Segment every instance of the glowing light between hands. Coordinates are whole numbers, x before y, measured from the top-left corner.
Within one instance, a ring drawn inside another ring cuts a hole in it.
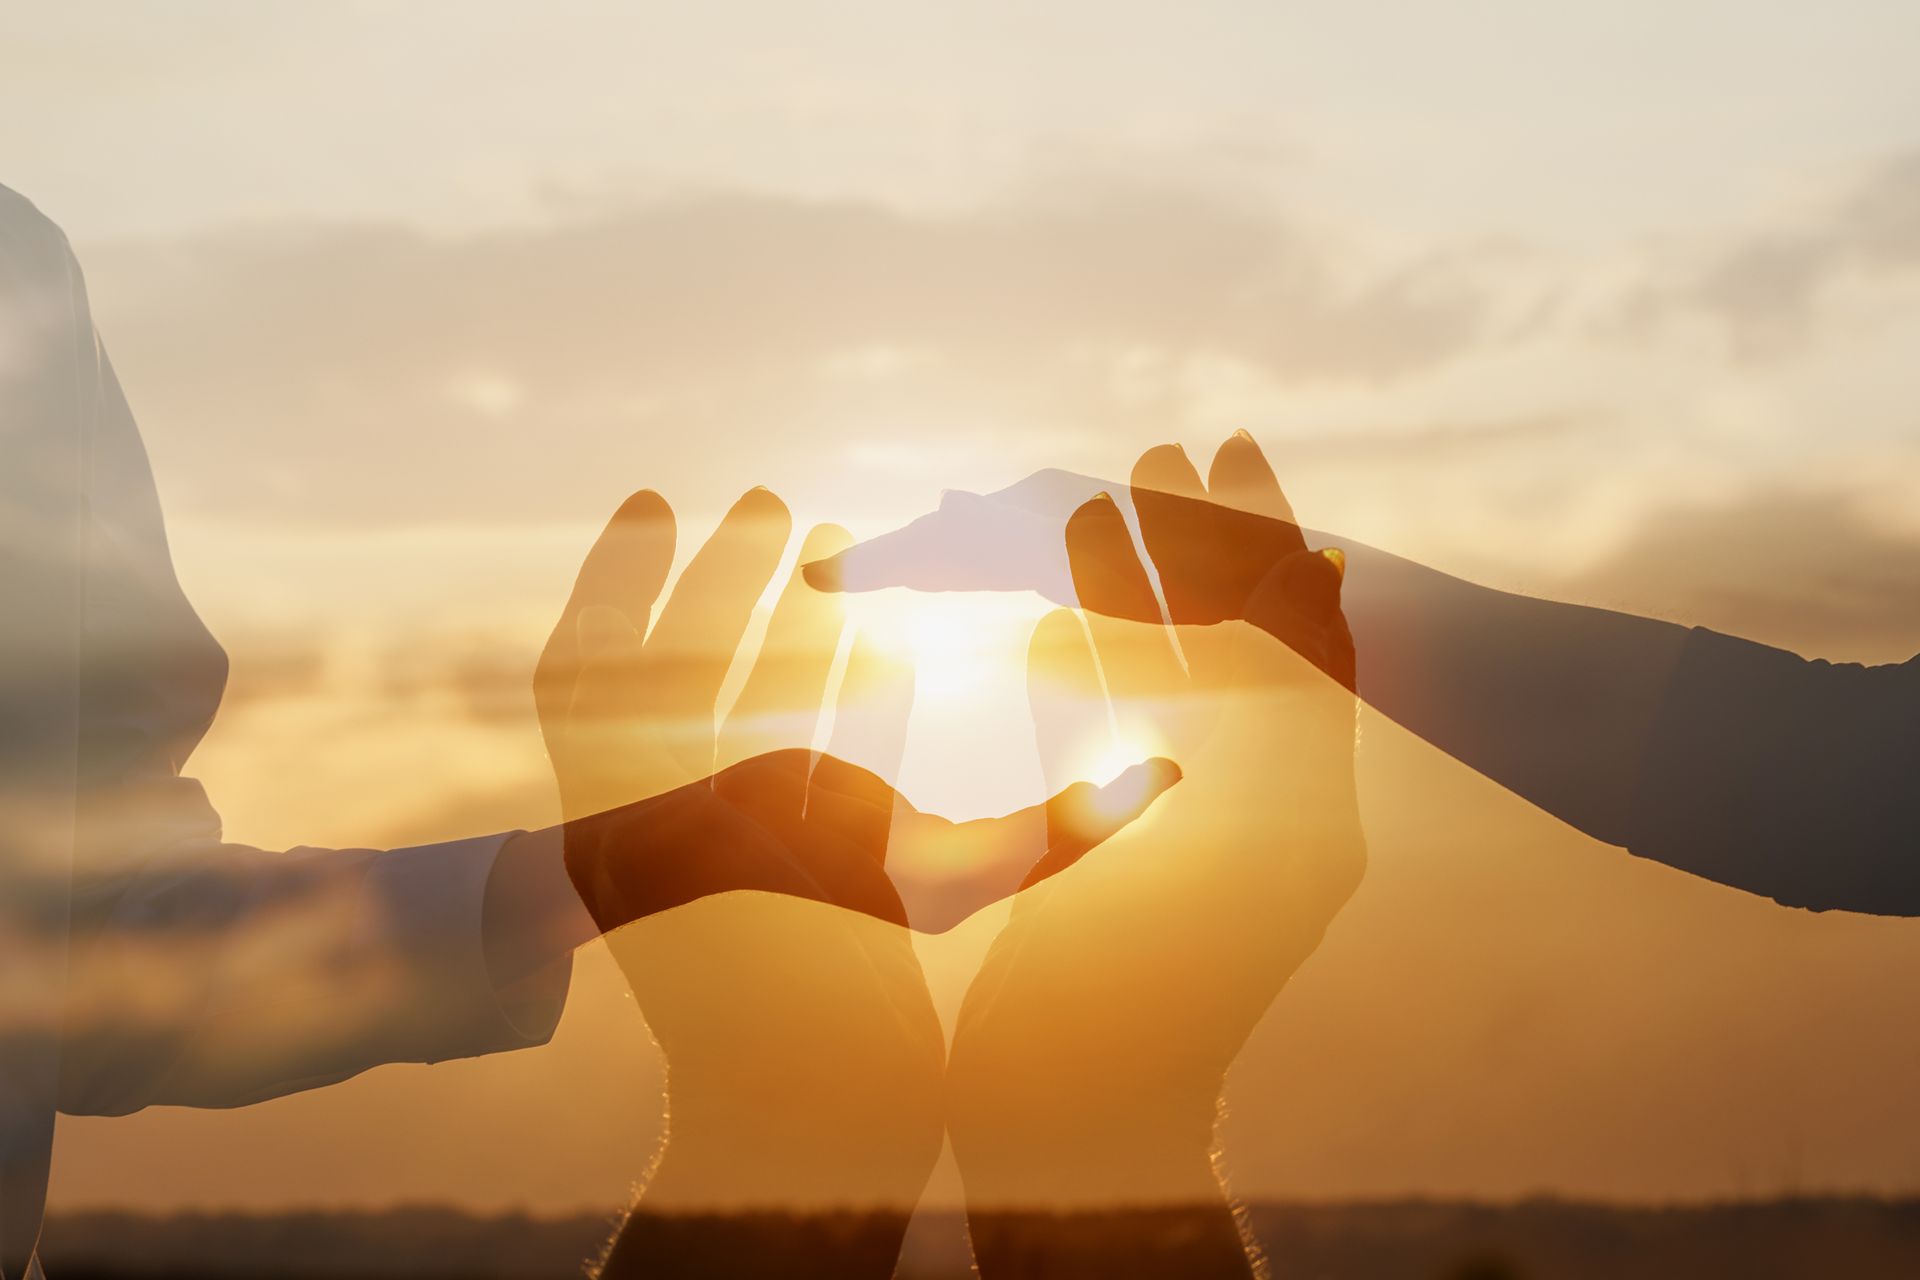
[[[914,666],[916,703],[953,703],[967,700],[996,679],[995,662],[1007,660],[1031,625],[1034,602],[986,595],[929,596],[902,592],[886,592],[855,598],[848,608],[864,641],[877,645],[884,654]]]

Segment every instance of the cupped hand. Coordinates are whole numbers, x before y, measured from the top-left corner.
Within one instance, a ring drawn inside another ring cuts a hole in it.
[[[1211,1160],[1223,1076],[1248,1034],[1358,884],[1366,860],[1354,793],[1351,657],[1338,607],[1339,563],[1286,539],[1260,549],[1218,541],[1225,508],[1283,524],[1284,500],[1263,461],[1232,442],[1215,463],[1211,493],[1178,450],[1154,450],[1135,469],[1132,500],[1176,625],[1168,628],[1117,504],[1103,496],[1084,504],[1069,521],[1065,537],[1079,611],[1050,614],[1035,631],[1028,674],[1042,761],[1052,782],[1104,750],[1113,735],[1180,760],[1186,781],[1095,857],[1022,894],[963,1003],[949,1066],[950,1131],[966,1184],[975,1248],[983,1275],[1086,1273],[1076,1234],[1048,1215],[1062,1209],[1107,1216],[1100,1231],[1127,1232],[1127,1211],[1143,1205],[1213,1205],[1206,1229],[1173,1245],[1151,1230],[1129,1243],[1140,1274],[1245,1276],[1250,1269]]]
[[[759,1213],[801,1217],[852,1206],[861,1222],[822,1245],[821,1269],[844,1275],[889,1275],[901,1228],[940,1146],[941,1032],[883,863],[895,794],[883,780],[845,758],[893,771],[911,698],[911,673],[855,645],[842,683],[830,755],[810,751],[844,623],[837,603],[795,580],[780,594],[760,653],[722,727],[714,719],[729,667],[785,549],[791,521],[774,495],[757,489],[739,500],[686,568],[649,628],[673,555],[674,525],[666,502],[647,492],[628,500],[590,554],[536,676],[537,699],[565,810],[567,866],[620,963],[667,1064],[668,1139],[605,1262],[605,1274],[735,1274],[764,1244],[749,1227]],[[823,526],[811,532],[802,554],[829,552],[847,542],[844,532]]]
[[[957,825],[913,810],[893,791],[912,697],[912,673],[855,638],[844,666],[827,754],[811,752],[845,624],[840,602],[793,575],[775,605],[764,642],[722,726],[714,718],[728,670],[789,537],[786,509],[763,489],[738,501],[652,618],[673,556],[674,523],[665,501],[648,492],[628,500],[593,549],[541,662],[535,689],[566,815],[567,869],[623,968],[668,1063],[669,1142],[607,1261],[608,1272],[731,1273],[757,1246],[742,1214],[818,1215],[855,1209],[859,1222],[824,1246],[834,1274],[888,1274],[900,1232],[940,1145],[943,1039],[905,926],[951,923],[1045,865],[1066,865],[1146,806],[1176,776],[1162,766],[1143,771],[1117,800],[1082,786],[1009,818]],[[905,902],[886,873],[889,843],[965,850],[993,873],[967,883],[907,881]],[[808,534],[801,561],[831,554],[849,542],[845,532],[825,525]],[[721,1213],[712,1231],[688,1227]]]
[[[587,557],[535,674],[536,699],[567,822],[568,867],[603,932],[713,893],[753,889],[831,902],[924,932],[942,932],[1036,877],[1068,865],[1139,815],[1180,776],[1169,760],[1146,760],[1106,787],[1072,784],[1044,803],[1002,817],[958,823],[918,810],[890,789],[872,802],[893,816],[872,851],[870,868],[887,863],[898,897],[869,886],[843,902],[824,895],[822,884],[838,884],[832,868],[812,866],[841,835],[818,821],[801,823],[780,812],[780,792],[755,785],[782,774],[751,768],[708,786],[708,774],[761,753],[810,745],[846,621],[840,598],[812,589],[798,573],[786,584],[745,683],[717,734],[714,711],[755,607],[782,555],[791,525],[785,507],[765,488],[742,496],[689,565],[649,630],[676,546],[673,514],[659,494],[642,490],[622,505]],[[897,771],[911,698],[911,672],[859,643],[842,679],[848,733],[884,772]],[[843,529],[822,525],[800,547],[800,564],[830,556],[851,542]],[[732,829],[747,813],[766,824],[762,839],[741,843]],[[677,824],[670,840],[653,829],[661,823]]]

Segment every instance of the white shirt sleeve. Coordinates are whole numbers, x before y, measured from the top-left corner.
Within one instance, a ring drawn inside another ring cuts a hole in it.
[[[426,1063],[541,1045],[551,1036],[566,998],[572,963],[564,955],[504,998],[491,977],[482,922],[487,883],[505,835],[385,851],[300,848],[277,854],[235,845],[176,846],[115,887],[77,885],[60,1108],[71,1114],[125,1114],[154,1104],[230,1108],[333,1083],[388,1062]]]
[[[541,973],[514,986],[511,996],[499,990],[491,975],[482,923],[485,894],[494,862],[505,842],[519,832],[395,850],[376,860],[372,875],[376,896],[385,903],[393,933],[415,952],[414,968],[425,980],[438,986],[451,1017],[439,1042],[444,1057],[464,1057],[543,1044],[552,1037],[570,984],[571,955],[559,957]]]
[[[62,236],[26,202],[0,189],[0,280],[13,268],[46,278],[59,306],[0,306],[0,347],[40,319],[49,336],[27,369],[38,381],[17,425],[72,455],[76,490],[63,507],[80,513],[71,551],[48,565],[49,586],[26,598],[28,619],[53,616],[48,602],[71,597],[79,612],[61,637],[70,662],[78,650],[78,687],[61,716],[70,781],[65,809],[74,819],[71,858],[49,873],[0,851],[0,879],[38,875],[63,904],[39,949],[63,953],[66,979],[58,1049],[58,1106],[71,1113],[116,1114],[159,1103],[228,1107],[336,1081],[385,1062],[428,1062],[538,1044],[550,1036],[568,985],[569,961],[515,982],[509,1002],[493,987],[483,937],[486,890],[503,835],[397,850],[299,848],[277,853],[224,842],[215,809],[183,768],[221,703],[227,659],[183,594],[171,561],[158,495],[133,413],[94,330],[78,268]],[[64,545],[35,513],[58,497],[42,464],[14,476],[25,514],[0,532],[0,549]],[[52,761],[61,747],[51,732],[12,745],[17,753]],[[47,682],[39,664],[15,663],[27,693]],[[23,623],[0,622],[0,653],[13,654]]]

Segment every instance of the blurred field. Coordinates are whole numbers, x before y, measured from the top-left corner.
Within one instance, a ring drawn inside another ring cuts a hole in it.
[[[1812,1198],[1700,1207],[1631,1208],[1541,1200],[1505,1206],[1428,1202],[1335,1205],[1263,1204],[1249,1207],[1247,1220],[1268,1254],[1275,1280],[1698,1280],[1704,1277],[1744,1277],[1750,1280],[1869,1280],[1920,1275],[1920,1200]],[[418,1208],[377,1213],[149,1216],[115,1213],[70,1214],[49,1223],[45,1248],[48,1271],[57,1280],[181,1280],[204,1277],[269,1280],[555,1280],[578,1276],[608,1235],[611,1214],[539,1219],[520,1216],[474,1217],[453,1210]],[[757,1275],[793,1275],[808,1235],[834,1228],[830,1222],[761,1218],[740,1225],[765,1236],[768,1264]],[[901,1280],[960,1280],[971,1273],[965,1260],[923,1249],[902,1261]],[[1151,1215],[1175,1246],[1186,1232],[1185,1210],[1167,1208]],[[1098,1214],[1081,1222],[1094,1255],[1111,1224]],[[1129,1260],[1119,1256],[1100,1264],[1101,1273],[1125,1278]],[[934,1230],[927,1239],[952,1239],[953,1232]]]

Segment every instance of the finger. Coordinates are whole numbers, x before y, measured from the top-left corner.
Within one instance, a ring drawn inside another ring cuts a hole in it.
[[[1136,463],[1130,478],[1136,503],[1142,489],[1203,501],[1207,494],[1198,472],[1183,448],[1176,444],[1164,444],[1147,450]]]
[[[1056,530],[1061,517],[1044,521],[1039,514],[962,490],[943,493],[939,508],[901,527],[804,566],[810,583],[825,591],[864,591],[899,586],[932,592],[1035,589],[1066,585],[1064,556],[1056,554],[1057,564],[1045,564],[1046,534]]]
[[[1070,514],[1096,493],[1116,490],[1116,486],[1095,478],[1050,468],[987,496],[954,490],[942,494],[939,508],[892,532],[872,538],[808,568],[809,580],[821,590],[865,591],[897,586],[926,591],[1031,590],[1058,604],[1073,604],[1072,583],[1060,534]]]
[[[757,488],[740,497],[686,568],[673,590],[645,647],[649,708],[665,717],[711,718],[718,695],[753,612],[779,562],[791,529],[791,518],[784,504],[767,489]]]
[[[820,590],[857,592],[901,586],[929,592],[1040,589],[1047,575],[1037,572],[1029,528],[1040,523],[1033,515],[975,494],[955,491],[943,495],[940,507],[903,527],[867,540],[804,566],[808,580]],[[1064,579],[1064,555],[1058,557],[1059,576]]]
[[[1154,563],[1172,621],[1209,624],[1243,616],[1249,591],[1283,558],[1304,549],[1304,541],[1269,466],[1252,438],[1240,431],[1221,446],[1210,473],[1215,489],[1204,497],[1171,492],[1170,461],[1157,450],[1142,458],[1134,473],[1134,501],[1140,517],[1142,539]]]
[[[1142,816],[1159,796],[1181,780],[1182,774],[1174,761],[1157,757],[1130,767],[1104,786],[1078,781],[1044,803],[1048,841],[1046,852],[1034,864],[1019,886],[1023,890],[1064,870],[1094,848]],[[1017,822],[1021,814],[1000,820]]]
[[[592,604],[579,611],[576,623],[576,643],[579,653],[578,671],[568,716],[575,720],[620,718],[634,714],[638,703],[637,676],[643,653],[643,642],[632,620],[619,610],[600,604]]]
[[[1110,496],[1102,493],[1079,508],[1068,521],[1065,539],[1078,603],[1086,611],[1136,621],[1160,621],[1160,605],[1135,548],[1123,515]]]
[[[1190,459],[1178,445],[1161,445],[1142,454],[1131,475],[1131,495],[1140,524],[1142,540],[1153,563],[1167,607],[1168,615],[1174,622],[1215,623],[1231,615],[1240,594],[1221,589],[1221,566],[1242,552],[1221,534],[1222,511],[1207,501],[1205,490]]]
[[[1221,445],[1213,460],[1208,477],[1208,493],[1216,503],[1293,524],[1298,523],[1269,462],[1251,435],[1239,429]]]
[[[741,694],[729,712],[721,734],[719,756],[722,765],[780,747],[812,746],[822,708],[827,682],[837,653],[844,624],[844,606],[839,597],[813,589],[797,567],[775,606],[765,638]],[[849,533],[835,525],[819,525],[809,532],[800,551],[800,564],[837,552],[852,542]]]
[[[855,636],[840,685],[827,752],[820,758],[826,773],[815,770],[820,786],[830,789],[852,769],[859,769],[877,778],[888,787],[888,817],[890,822],[893,784],[899,778],[914,698],[914,673],[910,665],[885,658],[865,637]],[[876,859],[884,859],[887,841],[887,825],[860,828],[868,849]]]
[[[1345,566],[1345,555],[1334,547],[1315,552],[1302,550],[1284,558],[1262,581],[1248,601],[1248,620],[1283,642],[1349,691],[1356,687],[1355,646],[1340,605]]]
[[[1163,697],[1179,689],[1183,673],[1162,620],[1162,613],[1123,516],[1110,497],[1102,495],[1083,505],[1068,522],[1066,538],[1074,582],[1109,694],[1115,701],[1146,697]]]
[[[1102,762],[1115,748],[1113,722],[1085,623],[1077,612],[1062,609],[1046,615],[1035,628],[1028,650],[1028,694],[1042,776],[1048,791],[1057,790],[1073,779],[1098,771]]]
[[[536,667],[534,682],[536,704],[543,726],[556,722],[571,704],[579,664],[578,619],[582,608],[595,604],[611,607],[625,615],[642,635],[671,565],[676,538],[673,514],[663,497],[648,489],[632,494],[619,508],[585,557],[573,588]]]
[[[566,817],[579,817],[636,798],[628,792],[635,780],[618,776],[621,761],[627,759],[625,729],[635,712],[642,644],[638,631],[621,611],[597,603],[580,610],[575,626],[576,672],[570,702],[553,724],[567,727],[549,734],[549,747]]]

